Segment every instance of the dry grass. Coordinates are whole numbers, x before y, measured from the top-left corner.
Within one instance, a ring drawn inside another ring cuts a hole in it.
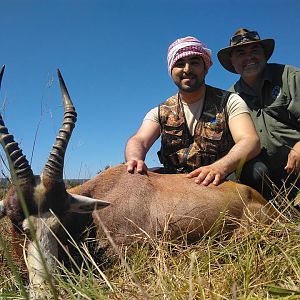
[[[239,231],[229,239],[218,236],[212,237],[205,237],[194,245],[188,245],[184,240],[178,241],[169,241],[163,237],[155,240],[145,238],[144,242],[131,245],[120,249],[113,255],[112,264],[101,265],[96,259],[97,253],[91,253],[86,244],[77,245],[83,260],[82,264],[71,270],[66,268],[61,264],[59,273],[55,275],[57,292],[59,292],[59,299],[300,299],[300,248],[299,237],[298,212],[290,205],[279,203],[285,210],[285,214],[291,220],[284,223],[276,222],[269,226],[252,222],[248,229]],[[0,256],[2,263],[0,273],[0,299],[26,299],[20,288],[21,283],[16,279],[7,263],[2,249]],[[5,219],[0,226],[1,233],[5,232],[8,223]],[[6,235],[6,243],[11,243]]]

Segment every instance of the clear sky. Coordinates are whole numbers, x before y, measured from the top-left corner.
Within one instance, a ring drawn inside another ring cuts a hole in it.
[[[250,1],[224,0],[181,0],[102,0],[0,0],[0,65],[6,65],[0,96],[0,109],[6,124],[32,165],[33,171],[37,174],[41,172],[61,125],[62,115],[61,97],[55,69],[60,68],[77,111],[78,120],[68,147],[65,162],[65,177],[70,178],[89,178],[108,165],[114,165],[124,161],[124,147],[128,138],[138,129],[146,112],[176,92],[176,88],[167,72],[166,53],[168,47],[175,39],[189,35],[195,36],[212,49],[214,63],[206,79],[207,84],[227,89],[238,77],[222,68],[216,57],[218,49],[228,46],[230,36],[240,27],[258,31],[262,38],[274,38],[276,43],[274,54],[269,61],[300,66],[299,43],[300,45],[299,22],[300,0],[254,0]],[[160,143],[156,143],[148,154],[147,161],[149,167],[158,165],[156,154]]]

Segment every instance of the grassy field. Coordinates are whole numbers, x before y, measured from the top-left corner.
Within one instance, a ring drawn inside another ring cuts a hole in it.
[[[194,245],[188,245],[185,240],[175,241],[170,241],[163,237],[154,240],[147,237],[142,241],[112,252],[108,260],[98,260],[98,252],[92,253],[87,246],[87,242],[76,246],[79,250],[82,257],[82,263],[68,270],[61,263],[59,272],[55,274],[57,295],[49,292],[49,299],[300,299],[300,249],[299,236],[300,230],[298,222],[299,214],[283,197],[277,202],[287,219],[284,223],[275,222],[269,226],[252,222],[228,239],[217,235],[207,236]],[[0,275],[0,299],[24,299],[28,297],[25,292],[26,287],[13,271],[9,261],[9,257],[2,244],[0,255],[1,264]],[[1,223],[1,233],[5,232],[8,222],[5,218]],[[4,236],[8,248],[10,242],[9,237]]]

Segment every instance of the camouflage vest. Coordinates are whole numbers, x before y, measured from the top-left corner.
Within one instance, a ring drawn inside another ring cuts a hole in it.
[[[161,127],[161,148],[158,154],[160,161],[164,166],[167,173],[182,172],[189,172],[201,166],[209,165],[227,154],[234,144],[231,134],[228,127],[228,116],[226,110],[227,101],[230,94],[229,92],[206,85],[206,92],[202,114],[196,125],[193,137],[190,133],[186,121],[182,104],[179,95],[171,97],[159,106],[159,119]]]

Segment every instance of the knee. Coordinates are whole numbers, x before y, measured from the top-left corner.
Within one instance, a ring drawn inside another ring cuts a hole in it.
[[[245,184],[246,184],[255,188],[257,187],[261,187],[262,184],[265,179],[270,176],[268,168],[266,164],[259,160],[253,160],[248,162],[244,165],[244,166],[241,173],[240,181]]]
[[[252,170],[254,181],[261,181],[267,178],[265,177],[270,175],[269,172],[268,168],[264,163],[259,161],[260,162],[255,162],[253,166],[253,170]]]

